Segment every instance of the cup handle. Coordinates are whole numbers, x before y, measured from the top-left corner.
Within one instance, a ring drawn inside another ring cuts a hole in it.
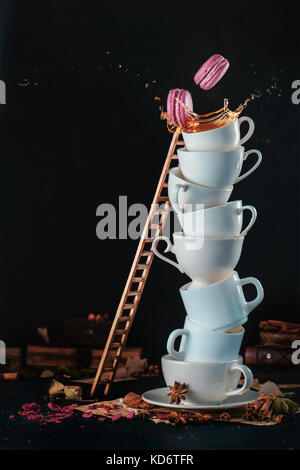
[[[248,277],[240,280],[240,284],[241,286],[249,284],[252,284],[256,287],[257,295],[255,299],[251,301],[245,301],[245,306],[247,313],[249,313],[263,300],[264,296],[264,291],[262,286],[260,282],[256,278],[252,277]]]
[[[251,219],[249,223],[239,236],[241,237],[246,235],[250,229],[253,225],[256,220],[257,216],[257,212],[254,206],[250,205],[246,205],[237,210],[238,215],[239,214],[243,211],[248,209],[249,210],[251,211],[252,215]]]
[[[262,155],[260,151],[255,149],[251,149],[253,150],[248,150],[244,155],[243,161],[245,161],[249,155],[253,153],[257,155],[257,160],[253,167],[251,168],[245,173],[237,178],[234,183],[235,184],[239,182],[248,176],[257,169],[257,168],[260,164],[262,160]]]
[[[168,237],[164,236],[159,236],[154,239],[152,243],[152,247],[151,247],[156,256],[170,264],[174,266],[182,273],[184,273],[184,271],[180,265],[159,253],[159,252],[156,246],[159,242],[159,241],[163,240],[167,243],[167,247],[164,251],[166,254],[166,252],[170,252],[174,253],[174,248],[170,241]]]
[[[188,336],[189,333],[188,330],[182,329],[175,329],[169,336],[167,343],[167,350],[169,355],[175,359],[182,359],[182,352],[184,351],[176,351],[174,347],[175,342],[178,336]]]
[[[175,189],[175,203],[174,208],[176,212],[183,212],[184,210],[184,205],[180,205],[179,202],[179,194],[180,188],[183,192],[187,191],[188,187],[188,185],[178,184],[176,184]]]
[[[239,395],[248,390],[249,390],[253,382],[253,375],[251,371],[247,366],[243,365],[235,364],[237,365],[233,365],[230,367],[230,371],[236,371],[234,370],[240,371],[243,375],[245,380],[243,386],[239,388],[233,390],[229,390],[225,392],[227,396]]]
[[[242,122],[247,121],[249,125],[249,127],[248,131],[245,136],[241,139],[239,145],[241,145],[248,141],[252,135],[254,131],[255,127],[253,120],[249,117],[245,116],[243,116],[238,119],[239,126],[240,126]]]

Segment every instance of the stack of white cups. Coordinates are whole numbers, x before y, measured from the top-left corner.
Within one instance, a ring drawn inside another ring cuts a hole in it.
[[[168,185],[169,199],[177,215],[183,232],[173,232],[174,246],[166,236],[157,237],[153,242],[152,249],[157,256],[171,264],[190,277],[191,281],[179,289],[187,314],[183,328],[175,330],[170,334],[167,344],[168,354],[162,357],[162,371],[167,385],[173,385],[175,381],[186,384],[188,389],[185,398],[185,404],[210,403],[219,403],[225,401],[228,396],[241,394],[250,389],[253,379],[250,369],[243,364],[239,352],[244,334],[243,324],[248,320],[248,314],[263,300],[263,289],[259,281],[252,277],[241,279],[235,269],[241,254],[244,238],[256,219],[256,211],[253,206],[243,205],[241,200],[227,202],[233,190],[233,185],[245,178],[257,168],[263,157],[258,150],[245,150],[242,144],[250,138],[254,130],[254,122],[248,117],[242,117],[225,126],[211,130],[193,133],[182,133],[185,144],[184,148],[178,150],[179,167],[170,169]],[[170,251],[176,255],[177,263],[159,253],[157,246],[161,239],[168,243],[165,252]],[[257,294],[254,300],[246,301],[243,291],[244,284],[253,284],[256,288]],[[257,155],[256,161],[250,170],[240,176],[243,163],[250,154]],[[247,227],[242,231],[243,213],[247,208],[251,213],[251,219]],[[249,128],[245,136],[240,139],[240,124],[247,120]],[[181,337],[180,350],[175,350],[175,342],[177,337]],[[241,373],[244,377],[243,387],[237,388]]]

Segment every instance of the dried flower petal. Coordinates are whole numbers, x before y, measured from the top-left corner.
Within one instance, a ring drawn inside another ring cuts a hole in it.
[[[72,411],[76,408],[77,408],[78,405],[76,404],[69,404],[71,405],[63,406],[61,409],[66,412]]]
[[[155,416],[156,419],[164,420],[168,419],[169,413],[160,413],[156,415]]]
[[[30,410],[35,411],[40,411],[40,405],[39,405],[36,403],[26,403],[22,405],[22,409],[26,411]]]
[[[50,401],[47,405],[49,409],[51,409],[53,411],[60,411],[61,409],[62,408],[58,405],[51,402]]]
[[[111,420],[112,418],[112,421],[115,421],[121,418],[122,418],[122,414],[120,413],[117,414],[113,416],[112,416]]]

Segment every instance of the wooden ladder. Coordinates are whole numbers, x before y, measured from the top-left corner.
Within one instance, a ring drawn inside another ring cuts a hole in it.
[[[169,212],[170,204],[167,194],[163,194],[167,191],[168,184],[166,180],[169,172],[171,161],[177,159],[177,154],[175,153],[176,145],[183,145],[185,142],[178,140],[180,131],[178,129],[173,136],[152,203],[137,249],[126,284],[104,349],[93,384],[90,395],[93,396],[99,383],[105,384],[104,394],[107,395],[116,373],[127,338],[135,316],[150,269],[153,260],[154,254],[151,248],[152,242],[154,238],[162,234],[163,227]],[[155,224],[152,223],[153,219],[157,214],[159,217],[159,222]],[[158,209],[158,204],[164,202],[163,209]]]

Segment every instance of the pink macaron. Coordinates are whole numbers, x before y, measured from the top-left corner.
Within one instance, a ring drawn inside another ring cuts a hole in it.
[[[168,95],[167,104],[167,112],[171,121],[173,125],[179,127],[179,126],[184,128],[187,124],[190,118],[189,117],[188,110],[193,112],[193,103],[191,95],[187,90],[177,88],[170,90]],[[185,105],[188,109],[187,109],[182,105]]]
[[[214,54],[202,65],[195,75],[194,78],[195,83],[205,90],[208,90],[215,86],[224,75],[229,67],[229,61],[219,54]]]

